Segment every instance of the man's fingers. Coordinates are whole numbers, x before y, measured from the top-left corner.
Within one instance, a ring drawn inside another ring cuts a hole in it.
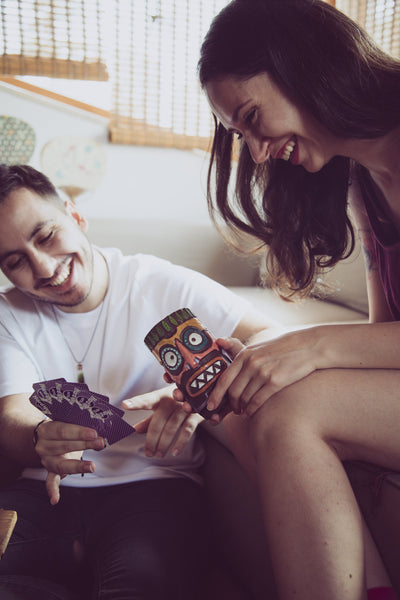
[[[160,398],[160,390],[139,395],[132,398],[126,399],[122,402],[123,407],[128,410],[155,410],[158,406],[164,395],[167,397],[171,397],[172,393],[175,388],[175,385],[170,385],[162,390],[162,394]]]
[[[184,449],[190,440],[198,426],[200,422],[204,421],[203,417],[197,413],[188,416],[183,424],[180,429],[177,437],[172,446],[171,453],[174,456],[178,456]]]
[[[99,437],[92,441],[57,440],[39,440],[35,448],[37,452],[42,459],[48,456],[58,456],[77,451],[82,451],[91,449],[96,450],[102,450],[105,446],[105,441],[103,437]]]
[[[134,424],[134,426],[136,433],[146,433],[148,430],[149,425],[152,419],[152,415],[144,419]]]
[[[38,444],[45,441],[64,440],[73,440],[86,441],[90,442],[98,438],[97,432],[95,429],[78,425],[56,421],[48,420],[41,425],[38,431]]]
[[[54,473],[48,473],[46,480],[46,490],[52,505],[56,505],[59,501],[60,497],[60,492],[59,487],[60,489],[61,475]]]
[[[147,456],[155,456],[160,458],[166,455],[169,449],[180,439],[178,446],[178,453],[182,450],[193,433],[195,428],[191,429],[191,423],[197,423],[203,418],[198,415],[193,415],[189,414],[183,410],[183,406],[181,402],[177,402],[171,398],[161,402],[150,423],[146,437],[145,451]]]
[[[68,455],[53,457],[46,457],[43,461],[43,465],[48,472],[63,477],[67,475],[91,473],[94,472],[95,468],[93,461],[83,460],[81,458],[82,452],[77,453],[71,453]]]

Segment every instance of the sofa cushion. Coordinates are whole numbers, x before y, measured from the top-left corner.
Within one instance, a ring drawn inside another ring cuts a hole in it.
[[[292,327],[325,323],[358,322],[363,322],[367,320],[367,315],[360,311],[344,305],[334,302],[329,299],[325,300],[321,300],[313,297],[308,298],[299,302],[288,302],[282,299],[271,289],[254,286],[250,287],[242,286],[240,287],[230,287],[235,293],[251,302],[254,307],[269,318],[284,326]]]
[[[150,220],[94,219],[89,222],[88,236],[91,241],[101,247],[117,246],[125,254],[145,253],[152,254],[198,271],[227,286],[255,285],[258,280],[258,259],[253,260],[235,253],[223,240],[211,224],[193,223],[176,220],[167,221],[158,219]]]
[[[322,276],[322,280],[327,287],[324,294],[329,299],[336,302],[358,311],[368,314],[368,300],[367,295],[365,266],[364,261],[359,243],[357,242],[356,246],[351,256],[347,259],[338,263],[335,267]]]
[[[334,267],[324,272],[318,279],[314,295],[322,299],[326,299],[354,310],[363,313],[368,314],[368,303],[366,281],[365,266],[359,241],[357,239],[355,247],[350,257],[337,263]],[[265,264],[262,260],[260,267],[261,278],[269,286],[270,280],[266,272]]]

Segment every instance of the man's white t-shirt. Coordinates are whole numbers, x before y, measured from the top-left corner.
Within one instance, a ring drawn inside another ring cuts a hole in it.
[[[66,313],[49,304],[31,299],[15,288],[7,289],[0,294],[0,397],[20,393],[32,394],[34,382],[63,377],[68,381],[76,381],[77,370],[76,363],[66,342],[65,337],[78,361],[90,343],[84,362],[85,381],[91,390],[108,396],[112,404],[121,407],[121,401],[130,397],[164,387],[163,369],[142,341],[150,329],[166,315],[180,308],[188,307],[216,337],[230,336],[249,307],[247,303],[219,284],[196,272],[149,255],[123,256],[118,249],[99,249],[105,258],[109,269],[109,287],[103,305],[88,313]],[[62,480],[62,484],[80,487],[110,485],[148,479],[183,476],[199,480],[198,469],[204,458],[202,446],[195,435],[180,456],[174,457],[169,453],[163,458],[147,458],[144,453],[145,434],[134,433],[101,451],[86,451],[83,458],[95,461],[95,474],[70,475]],[[149,415],[150,411],[125,411],[124,419],[132,425]],[[24,469],[23,477],[45,479],[45,469]],[[58,323],[53,312],[57,311]]]

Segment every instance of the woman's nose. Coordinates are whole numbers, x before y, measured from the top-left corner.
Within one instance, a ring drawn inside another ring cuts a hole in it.
[[[248,146],[249,151],[253,161],[257,164],[261,164],[267,160],[269,156],[269,144],[267,140],[263,138],[259,138],[254,136],[246,136],[245,140]]]

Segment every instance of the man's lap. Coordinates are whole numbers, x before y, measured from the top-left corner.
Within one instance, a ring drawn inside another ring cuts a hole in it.
[[[145,586],[160,586],[164,589],[183,579],[189,586],[203,569],[207,549],[206,522],[202,489],[195,483],[182,479],[162,479],[108,487],[87,489],[62,487],[60,503],[54,507],[50,505],[43,482],[20,480],[5,490],[0,491],[0,506],[18,511],[18,521],[6,551],[0,563],[0,582],[9,575],[34,576],[52,580],[68,586],[82,576],[83,569],[94,573],[95,587],[101,599],[124,597],[123,586],[130,587],[133,581]]]

